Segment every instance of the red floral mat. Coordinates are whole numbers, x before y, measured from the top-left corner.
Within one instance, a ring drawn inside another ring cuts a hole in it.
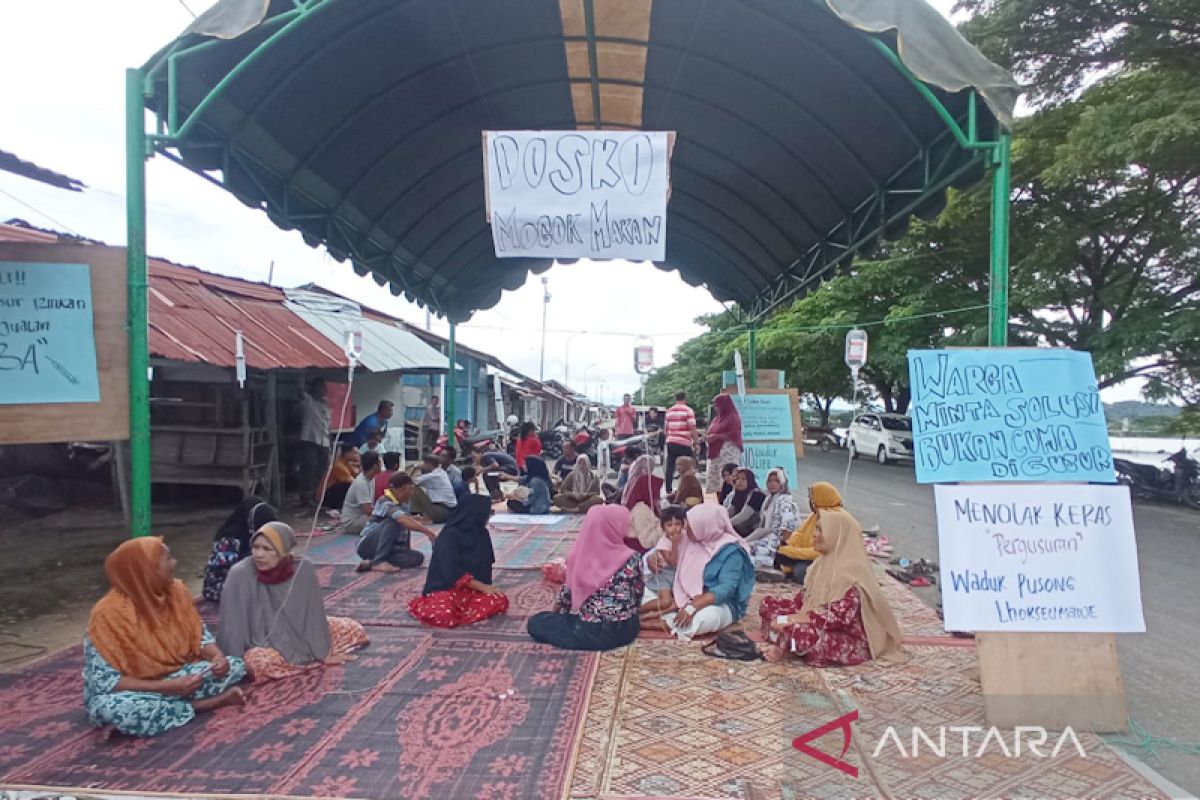
[[[24,671],[0,676],[0,783],[143,791],[151,793],[256,794],[374,798],[556,798],[563,794],[597,656],[555,650],[526,641],[437,631],[371,627],[372,645],[347,667],[312,670],[296,678],[254,687],[246,709],[224,709],[156,738],[133,739],[89,728],[81,704],[81,650],[77,647]]]

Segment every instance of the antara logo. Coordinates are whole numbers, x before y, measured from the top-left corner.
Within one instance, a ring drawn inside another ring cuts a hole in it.
[[[857,779],[858,775],[858,768],[842,760],[849,748],[852,738],[852,723],[858,720],[859,714],[857,708],[847,714],[808,732],[794,739],[792,744],[795,749],[819,761],[835,768]],[[808,742],[815,740],[834,730],[841,728],[843,735],[843,745],[841,755],[835,757],[809,746]]]

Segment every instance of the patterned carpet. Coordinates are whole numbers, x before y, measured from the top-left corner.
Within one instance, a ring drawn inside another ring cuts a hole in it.
[[[721,661],[704,656],[698,646],[642,637],[630,648],[601,656],[578,751],[569,797],[604,799],[662,797],[690,800],[709,798],[818,798],[889,797],[956,798],[962,797],[1147,798],[1164,796],[1091,733],[1077,734],[1088,758],[1080,758],[1069,742],[1054,758],[1006,758],[993,738],[980,758],[962,757],[962,733],[948,732],[946,758],[934,757],[926,747],[913,758],[912,726],[919,726],[937,742],[939,726],[985,726],[973,643],[946,636],[936,615],[902,585],[886,577],[882,582],[909,640],[909,659],[903,664],[815,670],[794,665]],[[843,754],[839,727],[808,744],[858,772],[856,778],[791,747],[792,739],[857,710],[849,751]],[[752,614],[765,595],[787,595],[792,587],[759,585],[751,602]],[[970,735],[968,751],[973,757],[984,743],[983,732]],[[892,725],[902,751],[885,734]],[[1043,752],[1053,751],[1057,739],[1053,734]],[[1010,752],[1013,746],[1011,731],[1005,737]]]
[[[394,575],[353,572],[352,536],[315,538],[312,552],[329,613],[354,617],[364,623],[373,642],[353,663],[254,688],[247,709],[225,709],[156,739],[136,740],[89,729],[80,706],[80,649],[76,647],[18,673],[0,675],[0,784],[83,787],[160,794],[268,794],[300,797],[537,799],[716,798],[981,797],[1151,798],[1163,796],[1092,734],[1078,734],[1088,756],[1081,759],[1069,745],[1053,758],[1006,758],[994,743],[981,758],[961,758],[961,734],[950,733],[946,758],[912,754],[912,725],[936,738],[938,725],[984,726],[974,641],[948,637],[936,615],[904,586],[883,575],[882,584],[904,628],[910,657],[905,663],[827,670],[711,659],[700,652],[701,642],[682,644],[648,629],[632,647],[603,655],[565,652],[532,643],[524,633],[527,617],[550,606],[557,588],[544,583],[537,568],[552,555],[566,555],[581,518],[572,516],[555,527],[533,526],[492,532],[500,566],[494,578],[511,600],[510,613],[466,629],[439,631],[417,627],[406,606],[424,584],[424,569]],[[847,752],[837,728],[808,744],[832,761],[841,759],[856,778],[792,747],[793,738],[857,711]],[[758,585],[745,628],[757,637],[757,609],[763,597],[795,594],[792,585]],[[216,621],[216,607],[200,604],[206,620]],[[972,756],[983,740],[981,733],[970,740]]]
[[[369,629],[373,644],[347,667],[312,670],[295,679],[256,686],[245,709],[224,709],[155,739],[133,739],[89,729],[79,707],[81,658],[78,647],[24,673],[0,676],[0,708],[6,709],[0,735],[0,782],[126,790],[354,797],[549,798],[561,796],[596,661],[593,654],[555,652],[526,640],[378,627]]]

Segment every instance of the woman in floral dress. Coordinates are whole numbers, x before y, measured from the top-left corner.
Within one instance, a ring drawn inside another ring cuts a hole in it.
[[[595,506],[588,511],[578,538],[567,559],[565,583],[558,596],[554,610],[533,615],[526,626],[532,639],[566,649],[599,651],[615,649],[632,643],[640,631],[639,609],[644,589],[641,556],[624,542],[629,526],[630,510],[618,505]]]
[[[760,610],[763,629],[770,643],[764,647],[763,654],[768,661],[780,661],[793,656],[813,667],[844,666],[860,664],[872,659],[892,660],[902,657],[902,636],[899,626],[881,589],[863,545],[861,525],[847,511],[821,510],[815,527],[814,546],[821,555],[808,570],[803,589],[791,600],[764,597]]]
[[[268,522],[278,519],[275,509],[254,495],[242,501],[219,528],[214,539],[213,549],[206,567],[203,582],[203,596],[211,602],[219,603],[224,584],[229,571],[236,563],[250,556],[250,541],[255,531]]]
[[[123,542],[104,562],[111,589],[93,608],[84,640],[84,701],[90,723],[97,727],[111,726],[122,733],[135,736],[153,736],[189,723],[197,713],[244,702],[243,691],[235,686],[246,676],[242,659],[225,657],[201,619],[188,589],[173,576],[176,562],[160,537],[144,537]]]

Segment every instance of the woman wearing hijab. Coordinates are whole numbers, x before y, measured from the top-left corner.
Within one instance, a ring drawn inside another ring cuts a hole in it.
[[[243,657],[252,679],[259,682],[292,676],[307,668],[321,664],[334,665],[353,660],[352,651],[369,643],[361,624],[347,618],[325,616],[323,595],[311,563],[293,556],[295,537],[291,527],[281,522],[270,522],[258,529],[252,541],[252,557],[233,566],[226,581],[217,640],[223,651]]]
[[[809,505],[811,513],[805,520],[778,549],[774,564],[776,568],[791,576],[792,580],[802,584],[807,570],[820,554],[814,547],[814,536],[819,513],[825,510],[842,510],[842,499],[836,488],[831,483],[819,482],[809,486]]]
[[[589,457],[581,454],[577,458],[574,465],[563,481],[558,493],[553,497],[553,504],[563,511],[573,513],[585,513],[592,507],[603,503],[599,480],[592,471]]]
[[[714,398],[715,413],[706,431],[705,437],[708,450],[708,459],[706,471],[706,488],[708,492],[715,493],[721,488],[723,467],[729,464],[737,465],[741,463],[743,445],[741,419],[731,395],[723,393]]]
[[[721,484],[717,494],[717,502],[724,505],[727,498],[735,489],[737,477],[737,472],[739,468],[737,464],[726,464],[721,467]]]
[[[566,649],[602,651],[626,646],[636,638],[640,630],[639,611],[644,589],[641,556],[623,543],[629,527],[629,511],[621,505],[596,506],[588,511],[579,535],[566,561],[566,581],[558,596],[555,610],[534,615],[526,626],[533,640]]]
[[[668,504],[690,508],[704,501],[703,489],[695,473],[696,462],[693,457],[683,456],[675,460],[679,478],[675,491],[667,495]]]
[[[745,537],[757,529],[761,516],[761,511],[766,501],[766,496],[758,487],[755,475],[751,469],[739,468],[736,473],[733,491],[728,494],[722,503],[728,514],[732,525],[739,535]]]
[[[763,656],[771,661],[780,661],[791,655],[814,667],[854,665],[873,659],[894,659],[902,656],[900,628],[878,583],[863,545],[861,525],[847,512],[840,510],[822,510],[815,525],[814,544],[821,556],[807,572],[804,587],[793,600],[764,598],[760,610],[764,632],[772,643],[763,647]]]
[[[734,529],[724,507],[714,504],[701,504],[688,511],[685,535],[680,541],[673,592],[675,602],[680,610],[663,618],[677,638],[689,640],[695,636],[718,631],[743,618],[747,614],[749,600],[754,587],[755,573],[745,543]]]
[[[521,500],[514,498],[508,500],[508,508],[513,513],[535,515],[544,515],[549,513],[551,505],[551,478],[545,462],[542,458],[533,455],[525,457],[525,474],[519,481],[519,485],[529,488],[528,498]]]
[[[408,608],[411,615],[422,623],[441,628],[452,628],[481,621],[506,611],[509,604],[507,597],[492,585],[492,569],[495,557],[487,525],[492,509],[490,498],[484,495],[468,495],[452,512],[434,544],[422,595],[413,599]]]
[[[240,503],[220,527],[215,535],[213,550],[206,566],[202,592],[204,597],[213,603],[219,603],[223,586],[229,571],[237,562],[250,556],[252,534],[265,524],[278,518],[275,509],[254,495]]]
[[[786,472],[782,467],[776,466],[769,471],[766,483],[768,494],[761,510],[761,519],[758,527],[746,537],[755,567],[772,568],[781,541],[795,529],[799,521],[799,511],[789,488]],[[784,579],[780,573],[775,573],[777,581]]]
[[[653,458],[649,455],[641,455],[630,466],[627,479],[622,493],[621,504],[627,509],[632,510],[639,503],[645,503],[654,513],[656,517],[659,512],[659,499],[664,480],[653,475]]]
[[[189,723],[197,712],[244,703],[244,694],[235,685],[246,676],[242,659],[225,656],[200,618],[188,589],[174,577],[175,560],[159,537],[145,537],[124,541],[104,562],[111,589],[93,608],[84,640],[84,703],[92,726],[112,726],[122,733],[134,736],[153,736]]]

